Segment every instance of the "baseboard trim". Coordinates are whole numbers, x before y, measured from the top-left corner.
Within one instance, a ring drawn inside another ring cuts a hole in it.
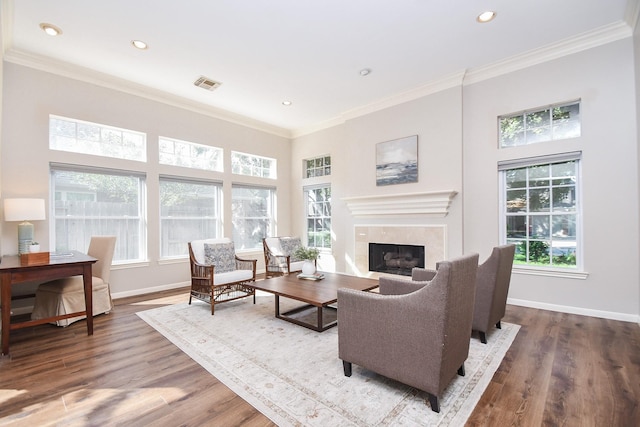
[[[180,288],[189,287],[191,282],[186,281],[185,282],[181,282],[149,287],[141,288],[128,291],[112,292],[112,299],[116,300],[117,299],[148,294],[158,292]]]
[[[640,326],[640,316],[638,315],[598,310],[569,306],[559,305],[518,299],[508,298],[507,303],[514,305],[532,308],[552,311],[601,318],[636,323]]]

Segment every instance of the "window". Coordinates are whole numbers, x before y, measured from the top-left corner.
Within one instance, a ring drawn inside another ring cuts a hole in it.
[[[580,102],[553,105],[542,109],[531,110],[520,113],[499,117],[499,133],[500,147],[503,148],[561,139],[579,137],[581,133],[580,108]]]
[[[514,264],[542,267],[565,268],[574,268],[581,267],[580,238],[580,216],[579,183],[580,152],[533,159],[526,159],[510,162],[501,162],[499,167],[502,178],[502,199],[504,223],[503,230],[506,242],[516,244],[516,253]]]
[[[51,174],[54,238],[53,246],[56,252],[64,252],[70,250],[87,251],[91,236],[96,235],[113,235],[117,237],[113,261],[139,261],[146,257],[145,249],[144,202],[144,176],[130,172],[57,165],[51,165]]]
[[[103,125],[55,116],[50,116],[49,149],[57,150],[139,161],[146,162],[146,135],[142,133]]]
[[[232,185],[232,210],[233,238],[236,249],[262,249],[262,240],[272,235],[275,215],[275,189],[268,187],[241,185]]]
[[[196,169],[223,172],[223,150],[220,148],[162,137],[159,137],[159,164],[179,166]]]
[[[327,176],[331,175],[331,156],[322,156],[318,157],[304,160],[305,178],[310,178],[314,177]]]
[[[309,247],[324,248],[331,248],[331,186],[321,186],[319,187],[305,188],[305,194],[307,201],[306,218],[307,216],[307,243]]]
[[[221,184],[213,182],[205,182],[161,176],[159,184],[160,210],[160,256],[164,258],[171,257],[179,257],[188,254],[187,242],[198,239],[218,237],[221,228],[220,213],[220,198]]]
[[[232,151],[231,155],[232,169],[232,173],[242,175],[276,179],[276,161],[275,159],[263,157]]]

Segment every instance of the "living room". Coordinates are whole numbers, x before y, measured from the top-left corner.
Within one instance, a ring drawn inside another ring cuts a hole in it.
[[[632,28],[626,23],[500,63],[451,75],[391,100],[344,114],[340,121],[313,131],[293,133],[249,119],[231,118],[214,109],[199,109],[191,104],[87,70],[71,69],[61,61],[43,61],[15,50],[6,52],[2,67],[2,125],[0,186],[2,198],[32,197],[45,199],[50,207],[50,165],[84,165],[98,169],[134,171],[145,176],[147,209],[145,251],[139,261],[114,263],[110,286],[114,300],[183,287],[189,282],[188,257],[179,258],[160,257],[159,180],[165,175],[220,182],[225,196],[222,218],[232,218],[231,193],[233,184],[268,186],[277,189],[277,235],[306,235],[304,189],[322,184],[331,184],[331,250],[323,253],[319,261],[322,269],[353,274],[369,274],[360,270],[357,231],[361,227],[418,228],[443,228],[442,259],[476,251],[483,260],[501,240],[499,163],[566,153],[580,153],[581,261],[575,269],[557,270],[514,268],[509,295],[511,305],[640,323],[640,247],[638,243],[640,195],[638,139],[639,34],[634,19]],[[147,142],[146,163],[48,149],[50,115],[144,132]],[[576,100],[580,100],[581,135],[577,138],[499,149],[497,118],[503,115]],[[376,144],[412,135],[418,135],[418,183],[376,187]],[[223,172],[189,171],[158,163],[158,137],[169,137],[223,148],[225,154]],[[445,212],[353,214],[353,204],[360,197],[425,197],[442,191],[452,195]],[[277,179],[238,176],[231,172],[231,150],[277,160]],[[329,177],[303,178],[303,160],[329,154],[333,167]],[[0,248],[5,255],[17,253],[17,224],[2,221]],[[48,214],[46,220],[34,222],[36,235],[43,248],[52,249],[52,220]],[[265,270],[261,248],[243,251],[243,256],[258,259],[259,271]],[[234,234],[231,220],[222,223],[222,236]],[[427,256],[427,267],[434,267],[439,258]]]

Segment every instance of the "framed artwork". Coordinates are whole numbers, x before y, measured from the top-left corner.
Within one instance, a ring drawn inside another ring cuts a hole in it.
[[[418,136],[414,135],[398,139],[379,143],[376,146],[376,186],[410,183],[418,182]]]

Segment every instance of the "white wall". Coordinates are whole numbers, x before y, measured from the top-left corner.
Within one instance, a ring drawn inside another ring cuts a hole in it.
[[[489,255],[489,242],[497,242],[499,234],[497,162],[502,160],[582,150],[582,190],[584,271],[589,274],[586,280],[567,278],[535,276],[514,272],[509,296],[512,301],[546,308],[567,310],[578,309],[587,314],[631,318],[639,314],[638,237],[638,162],[634,84],[633,46],[630,38],[465,87],[464,95],[465,175],[465,249]],[[498,150],[496,116],[574,99],[581,99],[582,136],[578,138]]]
[[[166,263],[159,261],[159,217],[158,175],[162,174],[181,175],[222,180],[224,193],[224,234],[230,237],[232,232],[230,198],[231,182],[258,183],[265,184],[263,180],[230,174],[230,151],[235,150],[278,159],[278,179],[270,183],[277,186],[279,222],[279,231],[289,234],[290,214],[290,141],[285,138],[136,96],[10,63],[4,63],[4,126],[2,130],[2,160],[0,176],[3,197],[35,197],[49,199],[49,162],[87,164],[112,168],[141,171],[146,173],[148,222],[148,261],[135,266],[115,267],[111,277],[112,292],[115,297],[184,284],[189,280],[188,260]],[[138,162],[48,150],[48,121],[51,114],[139,131],[147,133],[148,163]],[[225,155],[225,173],[197,171],[158,164],[157,136],[164,136],[223,148]],[[17,224],[6,222],[3,226],[2,245],[4,254],[17,254]],[[50,221],[34,221],[36,235],[44,249],[50,250],[49,235]],[[264,268],[262,249],[244,255],[259,260],[259,269]]]
[[[637,320],[640,313],[639,240],[639,189],[633,40],[625,39],[573,55],[480,82],[436,93],[420,99],[350,120],[335,128],[294,139],[292,155],[294,165],[307,157],[329,153],[335,163],[331,179],[333,196],[333,230],[336,235],[334,250],[337,271],[353,272],[348,261],[353,255],[353,227],[364,221],[353,219],[341,199],[345,197],[451,189],[459,191],[446,218],[449,244],[448,257],[477,251],[483,260],[499,242],[499,190],[497,162],[505,159],[579,150],[583,152],[582,173],[583,195],[584,267],[586,279],[529,275],[513,272],[509,302],[542,308],[626,320]],[[582,136],[576,139],[498,150],[497,135],[497,116],[575,99],[581,99]],[[382,187],[375,187],[375,143],[413,134],[419,135],[419,183]],[[403,224],[428,224],[435,221],[426,217],[401,220]],[[305,184],[294,172],[293,190]],[[299,218],[302,213],[294,202],[292,218]],[[373,219],[367,223],[384,224],[393,220]]]
[[[348,197],[413,193],[442,190],[462,191],[462,125],[461,87],[441,91],[436,94],[349,120],[342,125],[295,139],[292,150],[294,168],[292,189],[296,189],[315,181],[302,179],[302,173],[295,170],[296,163],[302,165],[302,159],[330,153],[332,160],[332,230],[336,236],[333,248],[336,270],[342,272],[355,273],[353,266],[355,242],[353,229],[357,225],[407,225],[446,224],[449,235],[448,256],[462,254],[462,198],[458,195],[454,199],[447,218],[434,218],[423,216],[359,219],[353,218],[342,198]],[[418,134],[419,179],[417,183],[376,187],[376,143]],[[292,218],[302,218],[304,206],[293,197]],[[300,228],[304,233],[304,224],[300,223]]]

